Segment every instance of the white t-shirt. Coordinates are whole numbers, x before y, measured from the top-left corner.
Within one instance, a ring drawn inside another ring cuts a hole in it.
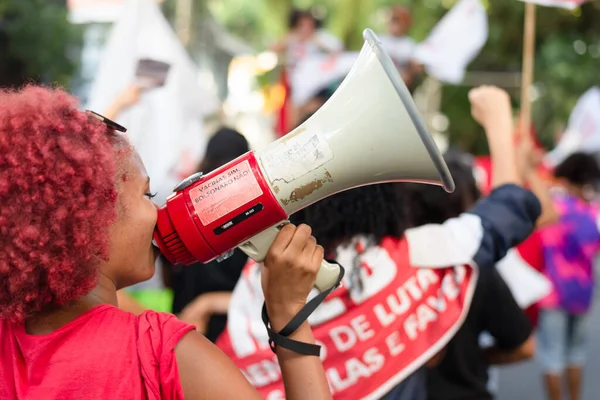
[[[387,35],[381,35],[379,38],[384,48],[395,63],[399,66],[405,66],[411,60],[417,45],[413,39],[407,36],[403,36],[399,37]]]
[[[297,37],[291,36],[287,44],[286,55],[287,63],[289,68],[293,68],[300,60],[316,55],[332,52],[337,52],[343,50],[343,43],[335,36],[323,30],[318,30],[314,35],[312,39],[308,41],[299,41]]]

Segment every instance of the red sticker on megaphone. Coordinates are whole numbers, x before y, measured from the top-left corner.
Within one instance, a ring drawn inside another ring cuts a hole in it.
[[[263,193],[261,188],[248,161],[246,160],[234,166],[220,174],[198,185],[190,190],[189,195],[196,213],[203,225],[207,226],[222,217],[245,205],[249,202],[261,196]]]

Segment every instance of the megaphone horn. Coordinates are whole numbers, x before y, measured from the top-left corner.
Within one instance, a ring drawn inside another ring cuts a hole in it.
[[[319,200],[339,192],[360,186],[390,182],[416,182],[440,185],[448,192],[454,191],[454,182],[441,154],[419,115],[415,105],[396,68],[374,33],[368,29],[363,32],[365,43],[354,66],[332,97],[309,119],[291,132],[260,151],[248,153],[204,176],[194,175],[183,182],[159,211],[155,240],[166,258],[173,263],[208,262],[238,247],[257,262],[262,262],[279,229],[292,214]],[[338,280],[339,266],[323,262],[315,287],[322,291],[330,288]]]

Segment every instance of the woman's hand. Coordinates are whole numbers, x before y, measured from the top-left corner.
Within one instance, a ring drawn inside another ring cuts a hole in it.
[[[273,329],[277,331],[282,329],[301,308],[305,305],[307,297],[314,285],[324,254],[324,249],[316,244],[316,239],[311,236],[311,228],[306,225],[296,226],[289,224],[282,228],[272,245],[265,259],[262,275],[262,284],[267,308]]]

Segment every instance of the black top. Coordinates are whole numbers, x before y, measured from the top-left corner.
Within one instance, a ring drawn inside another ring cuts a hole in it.
[[[243,268],[248,259],[245,253],[236,249],[231,257],[221,262],[213,261],[206,264],[194,264],[186,267],[184,266],[172,267],[171,286],[174,292],[173,309],[173,313],[177,314],[181,312],[185,306],[195,299],[199,295],[210,292],[225,291],[233,291]],[[225,328],[227,319],[225,315],[214,315],[210,320],[206,333],[206,337],[210,340],[214,342]]]
[[[533,331],[530,322],[526,315],[517,304],[507,286],[495,268],[480,268],[480,276],[475,291],[471,307],[464,324],[447,346],[445,357],[439,365],[429,371],[427,381],[428,399],[433,400],[474,400],[493,399],[492,394],[487,390],[488,372],[488,365],[484,358],[483,352],[479,345],[479,337],[482,332],[487,332],[494,338],[496,347],[509,350],[517,348],[527,340]]]

